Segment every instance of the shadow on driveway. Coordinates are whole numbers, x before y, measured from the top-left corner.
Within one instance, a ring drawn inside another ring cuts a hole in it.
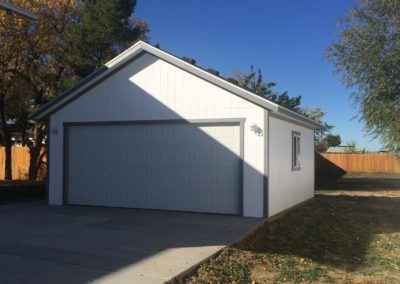
[[[254,226],[262,220],[233,216],[127,209],[71,206],[61,207],[51,207],[38,203],[20,203],[0,206],[0,222],[3,228],[0,238],[0,265],[2,269],[0,276],[0,283],[85,283],[89,282],[104,283],[158,283],[166,281],[212,254],[224,246],[239,239]]]

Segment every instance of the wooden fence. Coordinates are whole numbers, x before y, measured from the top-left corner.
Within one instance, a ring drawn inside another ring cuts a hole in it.
[[[29,150],[27,147],[13,146],[12,151],[12,176],[13,180],[24,180],[28,179],[28,174],[30,159]],[[5,155],[5,151],[4,147],[0,147],[0,180],[4,180]],[[41,169],[38,175],[40,177],[45,177],[45,170]]]
[[[316,165],[317,171],[328,174],[335,171],[367,173],[385,173],[400,174],[400,157],[393,154],[381,153],[352,154],[345,153],[325,153],[317,155]]]

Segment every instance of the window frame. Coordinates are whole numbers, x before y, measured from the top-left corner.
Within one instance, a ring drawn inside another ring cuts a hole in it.
[[[292,131],[291,149],[292,153],[292,171],[297,171],[301,170],[301,164],[300,160],[301,152],[301,133],[297,131]]]

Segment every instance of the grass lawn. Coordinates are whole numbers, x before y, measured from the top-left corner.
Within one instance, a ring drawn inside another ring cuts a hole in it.
[[[203,264],[186,282],[191,283],[400,283],[400,190],[382,190],[377,192],[349,191],[318,193],[314,199],[300,207],[293,210],[272,222],[267,222],[252,235],[240,243],[222,250],[220,254]]]

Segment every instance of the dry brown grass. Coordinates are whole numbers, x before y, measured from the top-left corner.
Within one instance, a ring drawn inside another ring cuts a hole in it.
[[[374,283],[400,283],[400,190],[389,189],[373,192],[360,190],[344,191],[346,190],[318,193],[314,200],[287,213],[283,217],[272,222],[267,222],[252,235],[238,244],[225,249],[218,255],[199,267],[197,271],[185,281],[189,283]]]

